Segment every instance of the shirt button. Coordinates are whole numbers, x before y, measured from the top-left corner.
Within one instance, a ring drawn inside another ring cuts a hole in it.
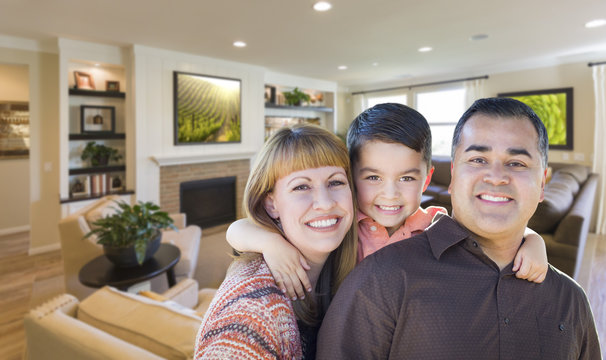
[[[377,227],[373,225],[373,226],[370,227],[371,232],[372,231],[376,231],[377,229]]]
[[[559,330],[562,331],[566,330],[565,329],[565,328],[564,324],[560,324],[559,326]]]
[[[510,321],[510,319],[509,318],[505,318],[504,321],[505,324],[508,325]]]
[[[477,242],[474,241],[472,244],[473,246],[477,248],[478,246]]]

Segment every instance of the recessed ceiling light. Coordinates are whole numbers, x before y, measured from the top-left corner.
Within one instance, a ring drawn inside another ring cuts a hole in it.
[[[95,63],[94,66],[98,67],[101,65],[99,63]]]
[[[478,41],[483,40],[489,37],[488,36],[487,34],[475,34],[469,38],[469,40],[474,41]]]
[[[245,48],[247,44],[245,42],[241,41],[235,41],[233,44],[233,46],[243,48],[244,46]]]
[[[417,50],[420,52],[428,52],[433,50],[433,48],[431,47],[422,47]]]
[[[374,62],[373,61],[372,66],[376,67],[380,64],[378,62]]]
[[[348,67],[344,65],[342,65],[337,67],[339,68],[337,69],[342,70],[346,70]]]
[[[327,11],[331,9],[332,7],[332,6],[329,2],[325,1],[317,1],[313,6],[314,10],[321,12]]]
[[[606,19],[596,19],[586,23],[585,26],[587,28],[593,28],[600,27],[606,25]]]

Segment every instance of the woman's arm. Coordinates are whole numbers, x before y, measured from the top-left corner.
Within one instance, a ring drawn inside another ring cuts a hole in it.
[[[227,242],[235,249],[242,252],[254,252],[263,254],[264,259],[268,266],[277,284],[281,290],[294,300],[298,298],[303,299],[305,296],[305,291],[311,292],[311,284],[305,271],[310,269],[305,259],[296,248],[279,234],[267,230],[251,222],[247,219],[240,219],[230,225],[227,231],[226,236]]]

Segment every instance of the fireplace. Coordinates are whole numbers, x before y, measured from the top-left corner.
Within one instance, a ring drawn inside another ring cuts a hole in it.
[[[236,176],[217,178],[184,182],[180,183],[180,212],[185,213],[188,224],[195,224],[202,228],[206,228],[232,222],[236,219]]]

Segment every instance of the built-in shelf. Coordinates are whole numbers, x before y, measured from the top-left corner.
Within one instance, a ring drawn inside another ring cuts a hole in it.
[[[131,195],[135,193],[135,191],[133,190],[122,190],[120,191],[113,191],[88,195],[74,196],[67,198],[60,199],[61,204],[80,201],[95,199],[97,199],[107,195]]]
[[[125,139],[125,134],[123,133],[106,133],[96,134],[88,133],[84,134],[76,133],[72,133],[74,134],[69,134],[69,140],[95,140],[118,139]]]
[[[308,106],[295,106],[281,105],[269,104],[265,104],[265,108],[272,109],[277,109],[298,110],[306,111],[327,112],[333,112],[333,109],[328,107]]]
[[[75,89],[71,88],[69,90],[69,95],[89,96],[100,97],[123,98],[125,98],[125,92],[109,91],[86,90],[79,89]]]
[[[75,175],[94,174],[101,173],[116,172],[125,171],[125,165],[118,165],[114,166],[101,166],[85,168],[75,168],[69,169],[69,175]]]

